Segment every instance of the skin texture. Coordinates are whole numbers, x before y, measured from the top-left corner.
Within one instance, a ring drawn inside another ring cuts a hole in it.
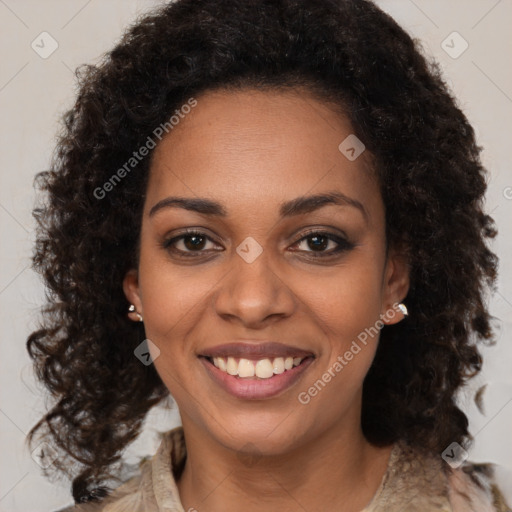
[[[372,326],[408,293],[409,283],[408,265],[392,247],[386,255],[385,213],[379,186],[368,164],[367,152],[352,162],[339,153],[338,146],[353,130],[348,120],[303,91],[271,92],[245,90],[237,91],[209,91],[198,97],[198,106],[155,148],[142,218],[139,267],[128,272],[123,283],[125,295],[143,317],[147,337],[161,350],[153,364],[179,406],[187,443],[188,459],[178,486],[185,510],[191,507],[213,511],[248,510],[297,510],[297,501],[307,510],[324,510],[341,505],[345,511],[360,510],[371,500],[385,472],[391,447],[375,448],[364,439],[360,424],[362,383],[374,357],[378,339],[372,339],[308,405],[301,405],[296,398],[327,371],[364,329]],[[206,348],[239,339],[275,340],[312,351],[317,357],[298,382],[278,396],[264,400],[243,400],[233,397],[214,384],[196,355]],[[279,204],[298,197],[337,190],[363,204],[366,214],[351,205],[328,205],[310,213],[280,219]],[[218,218],[174,207],[162,208],[150,216],[150,209],[167,196],[204,197],[221,202],[229,215]],[[313,227],[346,238],[354,246],[327,258],[314,255],[337,248],[334,240],[318,252],[303,234]],[[176,241],[173,249],[163,247],[164,241],[181,234],[184,228],[195,228],[209,236],[199,250],[206,254],[193,259],[177,255],[177,249],[193,253],[194,247],[184,239]],[[264,248],[262,254],[248,265],[235,250],[250,235]],[[396,323],[404,317],[398,313],[384,323]]]

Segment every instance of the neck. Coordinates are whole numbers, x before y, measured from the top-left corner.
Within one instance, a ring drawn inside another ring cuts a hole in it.
[[[220,444],[193,423],[182,417],[187,446],[187,458],[184,470],[177,484],[184,510],[219,512],[278,510],[283,512],[301,510],[342,510],[346,512],[359,512],[372,500],[386,471],[392,447],[378,448],[368,443],[360,428],[348,430],[334,427],[280,455],[262,455],[255,449],[251,455],[244,456]]]

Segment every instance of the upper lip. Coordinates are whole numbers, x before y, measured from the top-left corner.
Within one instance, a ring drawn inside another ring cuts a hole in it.
[[[306,357],[315,355],[312,352],[292,346],[276,342],[255,342],[246,341],[242,342],[235,342],[219,345],[205,349],[198,355],[211,358],[216,357],[234,357],[251,359],[254,358],[297,357]]]

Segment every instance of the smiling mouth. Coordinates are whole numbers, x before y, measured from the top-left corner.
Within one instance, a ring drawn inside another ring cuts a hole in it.
[[[227,374],[240,379],[264,380],[287,372],[298,366],[302,365],[306,360],[313,359],[315,356],[299,357],[283,357],[252,359],[231,357],[213,357],[201,356],[221,371]]]
[[[296,356],[294,366],[294,358],[290,356],[284,357],[270,357],[264,358],[260,355],[253,359],[231,357],[227,355],[214,357],[205,355],[198,356],[211,380],[225,391],[238,399],[247,400],[263,400],[276,398],[301,380],[308,369],[316,359],[314,355],[304,354],[300,357]]]

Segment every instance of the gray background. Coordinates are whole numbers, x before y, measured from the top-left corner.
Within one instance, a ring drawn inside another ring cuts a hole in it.
[[[33,223],[30,212],[34,201],[32,182],[35,173],[48,167],[58,127],[59,116],[72,105],[75,91],[73,70],[80,64],[94,62],[117,41],[123,30],[140,13],[160,3],[152,0],[0,0],[0,33],[2,56],[0,75],[0,160],[0,262],[0,324],[2,328],[0,392],[0,511],[52,510],[72,502],[68,483],[64,481],[53,484],[46,480],[24,443],[26,433],[45,411],[45,396],[34,380],[25,345],[27,335],[36,327],[37,313],[44,300],[42,284],[29,267],[33,240]],[[500,465],[499,478],[507,497],[512,503],[512,378],[510,369],[512,357],[512,288],[510,255],[512,251],[512,174],[508,163],[511,139],[510,118],[512,107],[512,75],[510,69],[512,0],[378,0],[378,4],[423,44],[424,50],[439,62],[464,111],[475,128],[483,150],[483,160],[490,172],[486,208],[498,223],[499,235],[493,246],[501,260],[498,290],[489,300],[492,314],[499,318],[500,343],[484,350],[485,364],[483,372],[459,398],[470,419],[470,429],[476,440],[468,456],[475,461],[495,462]],[[157,446],[156,430],[171,428],[180,422],[178,412],[158,408],[149,415],[145,432],[126,453],[131,461],[135,454],[153,454]],[[58,44],[56,51],[44,60],[30,45],[45,36],[45,49],[50,48],[51,40],[41,32],[48,32]],[[472,392],[486,382],[487,386],[484,396],[485,416],[477,410],[471,398]]]

